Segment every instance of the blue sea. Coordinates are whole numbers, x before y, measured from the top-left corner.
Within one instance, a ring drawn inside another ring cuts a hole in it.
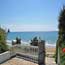
[[[7,36],[7,40],[11,40],[10,41],[17,39],[15,38],[18,37],[22,39],[20,40],[27,42],[31,40],[36,36],[41,38],[41,39],[46,41],[47,44],[50,44],[55,45],[58,37],[58,32],[56,31],[51,31],[49,32],[9,32]]]

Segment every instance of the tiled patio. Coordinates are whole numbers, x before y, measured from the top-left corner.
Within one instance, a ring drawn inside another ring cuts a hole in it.
[[[38,64],[28,61],[18,58],[14,57],[16,58],[12,58],[12,59],[7,61],[2,64],[0,64],[1,65],[38,65]],[[56,65],[54,61],[54,58],[50,58],[46,57],[46,65]]]
[[[0,65],[38,65],[38,64],[28,61],[18,58],[14,57],[16,58],[11,58],[13,59],[6,61],[8,62],[4,62],[3,64]]]

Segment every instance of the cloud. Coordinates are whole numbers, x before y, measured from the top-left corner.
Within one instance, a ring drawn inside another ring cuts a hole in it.
[[[57,29],[55,25],[31,25],[33,24],[25,25],[19,25],[9,24],[11,25],[6,25],[4,26],[12,31],[19,31],[17,32],[24,31],[57,31]]]

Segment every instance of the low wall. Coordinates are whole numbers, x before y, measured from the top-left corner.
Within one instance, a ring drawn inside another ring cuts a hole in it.
[[[30,55],[37,55],[38,57],[38,46],[21,46],[23,45],[19,46],[18,45],[16,46],[11,47],[10,51],[11,49],[11,52],[16,53],[22,53]]]
[[[0,56],[0,63],[1,63],[9,59],[10,57],[10,52],[8,50],[7,52],[1,53]]]
[[[6,51],[8,52],[1,53],[0,56],[0,63],[2,63],[7,60],[11,58],[11,57],[15,55],[16,54],[11,54],[10,51]]]

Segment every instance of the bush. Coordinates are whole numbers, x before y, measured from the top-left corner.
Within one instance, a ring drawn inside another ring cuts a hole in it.
[[[7,34],[5,30],[1,28],[0,29],[0,53],[4,52],[8,50],[6,43],[6,38]]]
[[[60,65],[65,65],[65,53],[62,52],[62,49],[65,48],[65,6],[64,6],[60,13],[59,18],[59,22],[58,29],[59,27],[58,35],[58,39],[56,47],[56,61],[57,63],[58,54],[59,51],[60,58]],[[59,49],[60,51],[57,50]]]
[[[30,44],[33,46],[38,46],[38,41],[37,37],[34,37],[33,40],[32,39]]]
[[[16,41],[12,41],[12,45],[21,44],[21,39],[17,37],[16,36]]]
[[[21,44],[21,39],[17,37],[16,38],[16,44]]]

